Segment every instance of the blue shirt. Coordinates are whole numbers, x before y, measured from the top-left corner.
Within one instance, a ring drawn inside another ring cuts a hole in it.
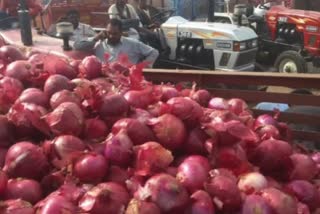
[[[256,107],[255,105],[255,109],[263,110],[272,111],[276,109],[277,109],[282,112],[287,110],[288,108],[289,110],[289,106],[288,104],[280,103],[263,102],[261,103],[259,103]]]

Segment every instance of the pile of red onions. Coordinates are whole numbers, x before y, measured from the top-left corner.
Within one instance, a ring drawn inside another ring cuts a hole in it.
[[[102,214],[106,213],[147,214],[174,213],[197,214],[233,213],[242,214],[295,214],[320,213],[320,153],[302,153],[292,146],[287,126],[268,114],[254,118],[245,102],[239,98],[228,99],[212,96],[207,90],[194,87],[190,89],[172,85],[156,85],[143,79],[141,65],[132,67],[124,58],[113,64],[101,64],[95,56],[89,56],[82,60],[70,60],[45,54],[36,53],[28,57],[17,48],[3,45],[0,49],[0,59],[3,64],[0,82],[0,182],[0,213],[38,214],[75,213]]]

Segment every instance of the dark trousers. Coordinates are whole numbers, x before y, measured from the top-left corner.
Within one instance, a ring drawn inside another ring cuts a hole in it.
[[[7,29],[12,28],[14,23],[18,22],[18,21],[17,17],[13,17],[11,16],[5,12],[4,11],[0,11],[0,29]]]

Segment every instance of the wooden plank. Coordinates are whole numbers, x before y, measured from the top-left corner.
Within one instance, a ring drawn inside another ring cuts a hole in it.
[[[287,112],[281,112],[279,116],[279,121],[288,123],[301,124],[309,125],[313,126],[319,126],[320,124],[320,116],[316,115],[311,115],[295,113]],[[251,109],[253,112],[255,117],[257,117],[259,115],[265,114],[274,115],[274,112],[272,111],[268,111],[255,109]]]
[[[320,106],[320,100],[318,96],[311,95],[291,94],[278,93],[274,93],[259,91],[239,90],[213,89],[209,89],[210,93],[211,91],[214,96],[217,96],[222,97],[227,99],[236,97],[239,98],[246,100],[248,102],[256,102],[254,103],[263,102],[267,102],[284,103],[297,105],[301,105]]]
[[[175,70],[153,69],[145,69],[144,74],[147,80],[159,82],[172,82],[174,83],[184,81],[194,81],[201,85],[209,86],[216,83],[222,83],[234,85],[260,85],[281,86],[297,88],[320,88],[320,74],[287,74],[267,72],[233,72],[217,71],[183,70]]]
[[[312,141],[318,143],[320,143],[320,132],[303,131],[294,130],[292,131],[293,139],[299,140]]]

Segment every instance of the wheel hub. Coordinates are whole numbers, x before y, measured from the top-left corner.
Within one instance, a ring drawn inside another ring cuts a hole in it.
[[[298,69],[296,63],[294,61],[290,60],[284,60],[280,65],[280,72],[287,73],[298,73]]]

